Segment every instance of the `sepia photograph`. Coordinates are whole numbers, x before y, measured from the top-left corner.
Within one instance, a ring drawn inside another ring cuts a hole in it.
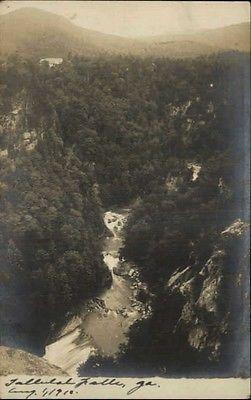
[[[250,371],[249,205],[250,177],[250,4],[244,1],[0,1],[0,293],[1,301],[0,324],[0,399],[128,398],[248,398]]]

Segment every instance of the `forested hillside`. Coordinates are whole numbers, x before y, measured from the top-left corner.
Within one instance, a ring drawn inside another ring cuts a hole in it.
[[[178,60],[113,56],[90,58],[69,55],[60,66],[52,67],[13,56],[1,62],[2,94],[1,163],[1,267],[3,302],[3,340],[15,345],[18,337],[23,347],[41,348],[56,324],[63,320],[84,301],[102,291],[111,281],[102,260],[100,242],[105,231],[101,217],[102,209],[132,205],[132,213],[126,228],[126,241],[120,255],[139,267],[142,280],[148,284],[154,310],[151,318],[131,327],[129,347],[121,355],[121,368],[131,365],[142,372],[146,368],[157,373],[183,372],[192,366],[198,370],[205,362],[220,365],[227,351],[221,350],[222,338],[226,333],[229,342],[234,341],[232,323],[236,330],[236,322],[228,319],[245,289],[245,260],[238,258],[240,250],[245,255],[244,245],[247,193],[245,187],[247,133],[245,120],[248,104],[245,88],[248,75],[248,56],[237,52],[195,59]],[[211,294],[220,293],[212,301],[212,308],[202,300],[207,279],[224,283],[211,287]],[[239,241],[225,238],[223,233],[237,221]],[[204,326],[215,326],[226,317],[226,332],[205,331]],[[173,286],[174,276],[189,267],[190,272],[181,283]],[[230,305],[228,300],[236,284],[240,289]],[[199,281],[185,290],[182,285],[191,279]]]
[[[21,346],[37,353],[43,352],[44,343],[57,325],[65,321],[67,315],[76,310],[85,300],[94,296],[102,289],[110,284],[111,279],[110,274],[102,259],[100,241],[105,229],[102,218],[98,195],[95,190],[95,182],[89,164],[84,165],[74,153],[72,147],[65,145],[62,138],[57,115],[43,84],[46,78],[46,71],[38,71],[35,65],[15,59],[4,65],[1,71],[3,82],[1,142],[1,212],[0,216],[1,238],[1,294],[3,302],[1,340],[8,345]]]

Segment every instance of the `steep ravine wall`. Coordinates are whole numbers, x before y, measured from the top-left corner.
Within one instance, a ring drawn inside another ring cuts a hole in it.
[[[0,145],[0,193],[1,197],[0,220],[0,232],[1,289],[3,305],[1,316],[2,331],[1,336],[2,345],[17,347],[42,355],[46,341],[58,325],[65,322],[81,301],[92,298],[111,283],[111,274],[101,258],[101,241],[106,229],[102,219],[102,211],[95,190],[95,182],[89,172],[88,166],[84,166],[76,156],[70,146],[65,146],[60,134],[56,116],[53,110],[44,118],[35,105],[35,99],[28,95],[26,89],[20,89],[9,101],[9,109],[4,112],[1,118]]]
[[[176,296],[182,299],[183,304],[174,327],[174,337],[182,335],[191,349],[197,354],[201,361],[214,364],[216,367],[219,361],[223,367],[223,375],[229,366],[236,375],[247,375],[248,371],[247,361],[243,357],[246,351],[246,339],[248,332],[247,310],[248,306],[248,289],[245,284],[248,279],[247,247],[248,225],[240,220],[236,220],[220,234],[219,242],[212,255],[203,266],[181,268],[174,272],[166,284],[166,296]]]

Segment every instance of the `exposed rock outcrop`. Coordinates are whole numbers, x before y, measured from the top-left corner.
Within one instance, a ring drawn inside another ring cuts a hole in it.
[[[238,303],[244,300],[247,295],[243,284],[243,280],[248,279],[247,272],[247,266],[243,261],[245,257],[245,250],[241,255],[238,249],[243,248],[243,244],[247,233],[248,225],[244,222],[238,219],[225,229],[219,236],[219,244],[205,264],[201,266],[191,266],[184,268],[180,268],[175,271],[167,282],[166,289],[172,295],[180,297],[184,302],[174,330],[177,334],[182,332],[191,348],[199,353],[209,361],[217,362],[224,356],[224,352],[227,352],[227,343],[231,342],[232,351],[235,351],[236,347],[233,342],[238,339],[238,331],[243,328],[240,326],[240,315],[238,315]],[[238,260],[236,254],[239,254]]]
[[[3,346],[0,346],[0,376],[12,374],[25,375],[67,375],[67,373],[56,366],[50,364],[42,358],[36,356],[27,352],[21,350]]]

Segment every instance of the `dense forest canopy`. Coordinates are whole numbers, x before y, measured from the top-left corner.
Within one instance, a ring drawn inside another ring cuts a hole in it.
[[[113,56],[91,58],[69,54],[62,64],[52,68],[46,63],[41,64],[14,56],[1,61],[1,99],[2,126],[0,134],[1,156],[1,215],[1,270],[3,293],[4,341],[11,336],[14,344],[17,339],[16,331],[27,347],[27,336],[34,339],[33,348],[44,343],[55,322],[61,321],[82,302],[100,292],[111,280],[102,260],[100,242],[105,230],[101,218],[103,209],[132,204],[132,211],[126,230],[126,240],[120,256],[137,264],[155,299],[153,320],[146,322],[149,341],[136,356],[136,364],[141,367],[153,363],[158,372],[166,370],[165,360],[154,357],[149,362],[149,354],[143,350],[148,346],[159,354],[169,352],[172,360],[169,327],[162,324],[163,320],[168,324],[176,320],[168,306],[170,293],[166,293],[166,284],[171,275],[178,267],[191,265],[196,269],[206,263],[217,247],[226,247],[226,257],[221,262],[222,268],[228,264],[232,270],[239,267],[231,250],[234,246],[219,239],[220,233],[235,220],[247,218],[245,182],[245,171],[247,160],[243,157],[246,138],[243,113],[247,104],[245,85],[248,74],[248,55],[233,52],[215,56],[182,60],[149,57],[145,58]],[[138,339],[133,337],[138,326],[132,328],[130,344],[134,350]],[[181,307],[175,299],[172,307]],[[178,351],[188,351],[186,345]],[[185,340],[177,336],[181,344]]]
[[[55,68],[19,61],[18,65],[10,64],[3,73],[7,84],[2,86],[4,103],[2,110],[8,108],[11,96],[22,87],[33,102],[34,112],[30,113],[28,122],[31,129],[36,128],[37,118],[48,118],[56,124],[63,142],[68,146],[73,146],[75,154],[85,163],[92,164],[100,187],[102,200],[105,205],[125,203],[152,190],[154,186],[162,184],[176,168],[187,167],[187,162],[201,163],[206,158],[219,154],[218,163],[223,163],[224,154],[231,150],[228,143],[238,140],[234,127],[238,125],[240,116],[231,95],[238,90],[238,81],[232,78],[243,75],[237,53],[235,62],[229,62],[212,57],[202,59],[173,61],[160,59],[142,59],[121,57],[90,59],[73,57],[65,61],[61,66]],[[233,161],[229,153],[227,158]]]

